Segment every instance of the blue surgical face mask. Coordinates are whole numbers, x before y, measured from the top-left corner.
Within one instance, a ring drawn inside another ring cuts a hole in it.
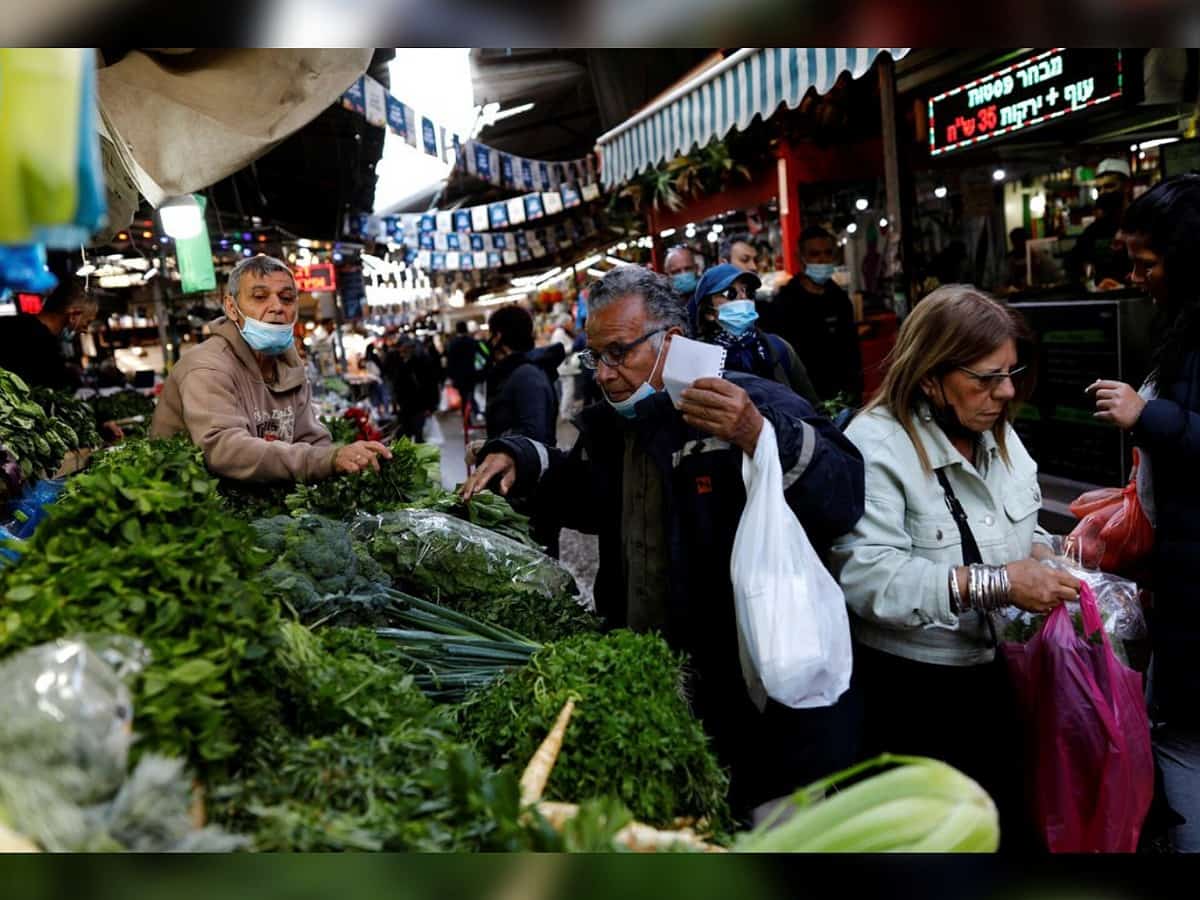
[[[832,264],[822,264],[806,263],[804,274],[816,284],[823,284],[829,281],[834,273],[836,267]]]
[[[758,314],[753,300],[733,300],[725,303],[717,309],[719,325],[726,331],[735,336],[741,336],[751,329],[758,318]]]
[[[282,324],[268,323],[248,316],[236,306],[245,323],[238,328],[247,344],[254,350],[272,356],[281,355],[294,344],[293,324]]]
[[[690,297],[694,292],[698,284],[698,277],[695,272],[690,271],[686,271],[672,276],[672,283],[675,290],[686,297]]]
[[[631,419],[635,418],[637,404],[654,395],[657,391],[652,385],[648,377],[629,397],[620,401],[614,401],[608,397],[607,393],[602,390],[606,400],[613,409],[624,418]],[[664,340],[650,374],[651,378],[657,368],[667,341]]]

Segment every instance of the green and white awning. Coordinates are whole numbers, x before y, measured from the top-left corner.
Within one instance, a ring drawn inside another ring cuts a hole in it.
[[[725,136],[733,127],[744,131],[757,114],[766,120],[782,103],[794,109],[812,86],[822,95],[830,90],[844,71],[857,78],[866,73],[880,53],[887,52],[896,60],[906,55],[909,48],[743,48],[676,88],[616,128],[601,136],[596,143],[602,157],[602,182],[607,189],[620,184],[641,171],[690,152],[692,148],[705,146],[712,138]]]

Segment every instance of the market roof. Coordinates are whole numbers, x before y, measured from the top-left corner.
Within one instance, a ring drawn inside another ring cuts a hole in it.
[[[828,92],[845,71],[857,79],[867,72],[880,53],[888,52],[897,60],[908,52],[907,48],[742,48],[664,94],[635,115],[598,138],[596,147],[602,156],[602,181],[608,189],[629,179],[638,172],[706,145],[711,139],[725,136],[733,127],[743,131],[757,115],[768,119],[782,103],[794,109],[812,87],[822,94]]]

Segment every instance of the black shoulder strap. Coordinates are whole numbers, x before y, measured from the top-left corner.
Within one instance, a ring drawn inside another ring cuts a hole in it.
[[[937,469],[935,474],[944,492],[946,505],[954,519],[960,535],[964,565],[983,564],[981,553],[969,524],[969,519],[955,494],[943,469]],[[980,613],[987,624],[990,637],[989,646],[996,647],[997,639],[994,625],[990,615]]]

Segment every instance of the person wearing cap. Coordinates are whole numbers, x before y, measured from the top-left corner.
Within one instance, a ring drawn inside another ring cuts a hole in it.
[[[1102,291],[1124,288],[1128,281],[1130,265],[1123,243],[1117,240],[1117,233],[1125,210],[1132,196],[1131,168],[1126,160],[1115,158],[1102,160],[1097,170],[1096,186],[1098,194],[1095,204],[1095,219],[1080,235],[1067,258],[1067,273],[1077,282]]]
[[[753,297],[762,283],[755,273],[744,271],[731,264],[725,263],[706,270],[689,305],[689,319],[697,339],[726,347],[726,370],[751,374],[777,382],[791,389],[815,406],[820,402],[806,370],[792,346],[777,335],[765,333],[757,325],[758,314]]]

